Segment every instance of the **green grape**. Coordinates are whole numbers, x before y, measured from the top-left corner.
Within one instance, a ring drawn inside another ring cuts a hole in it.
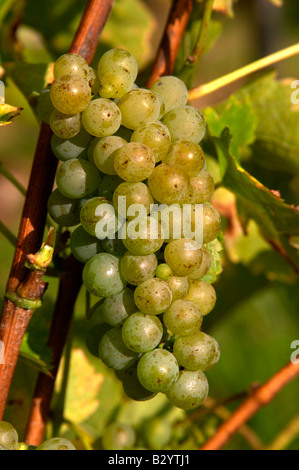
[[[114,192],[116,189],[123,181],[120,177],[113,175],[103,175],[102,179],[98,188],[98,192],[99,196],[112,200]]]
[[[54,221],[61,226],[70,227],[80,224],[80,219],[81,201],[68,198],[61,194],[59,190],[55,189],[51,194],[48,200],[47,208],[50,215]]]
[[[82,123],[85,129],[92,135],[96,137],[104,137],[113,135],[117,131],[120,126],[121,122],[121,114],[119,109],[115,103],[108,99],[99,98],[91,101],[82,114]]]
[[[137,77],[138,71],[138,64],[134,56],[128,51],[124,49],[119,48],[115,48],[109,50],[101,56],[100,60],[98,64],[98,74],[100,78],[107,72],[113,70],[118,70],[118,66],[124,68],[129,72],[132,77],[133,83]]]
[[[189,291],[184,300],[190,300],[196,303],[199,307],[203,315],[206,315],[212,311],[216,303],[216,292],[213,286],[208,282],[201,280],[190,280],[190,286]]]
[[[138,401],[146,401],[151,399],[155,397],[156,393],[151,392],[144,388],[141,384],[138,378],[137,373],[137,361],[134,364],[125,370],[122,382],[124,391],[127,396],[133,400]]]
[[[148,255],[157,252],[162,247],[164,239],[163,238],[163,234],[160,223],[154,217],[138,217],[130,221],[121,228],[121,235],[124,244],[128,251],[135,255]]]
[[[158,120],[161,113],[161,102],[157,94],[147,89],[139,88],[130,91],[123,96],[118,103],[118,106],[121,112],[122,118],[122,125],[132,130],[137,129],[140,125],[144,123]]]
[[[172,298],[173,302],[178,299],[182,299],[188,294],[189,290],[190,283],[189,282],[188,277],[173,276],[172,275],[167,282],[169,287],[170,287],[172,294]]]
[[[162,119],[162,123],[166,125],[170,131],[171,137],[173,142],[182,139],[188,140],[193,142],[197,144],[202,140],[206,132],[206,123],[204,118],[198,110],[191,106],[181,106],[176,108],[175,108],[164,115]]]
[[[145,209],[146,214],[150,214],[151,207],[154,203],[153,198],[146,184],[140,182],[134,183],[124,182],[119,185],[115,190],[113,196],[113,203],[114,207],[120,215],[124,218],[132,219],[136,217],[136,210],[138,214],[139,209]],[[142,204],[142,208],[138,207]],[[135,207],[135,205],[139,205]],[[126,199],[119,199],[124,198]]]
[[[131,142],[138,142],[144,144],[152,150],[154,154],[156,163],[161,161],[168,151],[171,143],[171,137],[168,129],[165,125],[158,121],[156,122],[148,122],[141,125],[134,131],[131,137]]]
[[[139,312],[136,312],[129,316],[125,321],[122,328],[122,337],[125,344],[129,349],[138,353],[144,353],[152,350],[157,347],[161,340],[163,333],[163,326],[161,322],[157,317]]]
[[[83,227],[80,225],[73,231],[70,237],[70,245],[73,256],[78,260],[83,263],[85,263],[92,257],[96,254],[100,252],[102,248],[101,243],[96,237],[94,237],[85,231]]]
[[[139,354],[127,348],[124,343],[122,337],[122,327],[115,327],[107,331],[102,337],[99,343],[99,356],[102,361],[106,366],[115,370],[120,371],[125,369],[132,365],[139,358]]]
[[[156,92],[160,95],[164,102],[165,106],[165,113],[177,107],[186,105],[188,98],[188,90],[184,82],[178,78],[174,76],[163,76],[153,83],[150,89]]]
[[[126,450],[132,448],[135,442],[136,438],[134,429],[130,425],[123,423],[113,423],[105,429],[102,440],[102,445],[104,450]]]
[[[132,314],[137,311],[137,309],[134,300],[134,292],[130,289],[126,287],[119,293],[106,298],[101,306],[101,312],[105,321],[112,327],[121,326],[126,320]]]
[[[0,421],[0,445],[6,450],[15,450],[15,448],[18,443],[18,434],[14,427],[9,423],[4,421]]]
[[[115,69],[107,71],[100,77],[100,86],[99,93],[101,97],[106,98],[115,99],[119,99],[131,90],[134,82],[132,74],[128,70],[121,66],[113,68]]]
[[[195,334],[187,336],[179,336],[175,341],[173,347],[173,353],[180,365],[185,368],[191,371],[201,370],[203,371],[211,369],[219,360],[220,356],[220,350],[217,341],[212,337],[202,332],[199,332]]]
[[[205,162],[205,156],[203,151],[200,146],[193,142],[184,139],[180,139],[173,143],[171,145],[168,152],[163,159],[163,162],[167,162],[175,164],[181,166],[186,172],[190,178],[196,176],[203,169]]]
[[[208,381],[204,373],[200,370],[196,371],[182,370],[181,369],[178,381],[173,385],[170,388],[166,393],[168,400],[175,406],[182,409],[187,410],[191,410],[196,408],[200,406],[206,399],[208,395],[209,391],[209,386]]]
[[[179,374],[179,366],[177,361],[173,354],[166,350],[162,349],[156,349],[143,354],[139,360],[137,368],[137,372],[138,378],[143,387],[152,392],[156,393],[161,392],[165,392],[178,380]]]
[[[166,263],[160,263],[156,270],[156,277],[162,280],[167,282],[173,275],[173,272],[169,265]]]
[[[196,241],[182,238],[183,239],[174,240],[167,244],[164,253],[165,261],[171,268],[176,276],[187,276],[194,271],[197,266],[202,260],[202,253],[200,245]]]
[[[127,251],[125,246],[124,245],[122,240],[118,238],[118,234],[116,233],[114,238],[105,238],[102,242],[102,244],[103,250],[107,252],[116,256],[122,256]]]
[[[151,149],[143,144],[135,142],[131,142],[124,145],[115,152],[114,157],[114,168],[119,177],[128,182],[139,182],[148,178],[155,168],[155,157]]]
[[[213,207],[209,204],[203,204],[203,244],[209,243],[217,238],[221,231],[222,225],[221,217],[218,211]]]
[[[123,276],[129,284],[136,286],[144,282],[145,281],[154,277],[158,264],[157,258],[155,254],[151,254],[142,256],[134,255],[128,251],[124,255],[121,260],[121,272]]]
[[[99,297],[108,297],[121,292],[126,285],[126,282],[120,273],[119,258],[107,253],[99,253],[90,258],[85,265],[83,271],[83,282],[87,290],[92,294]]]
[[[116,175],[116,172],[114,168],[114,161],[115,151],[127,143],[124,139],[116,136],[108,136],[96,142],[93,149],[93,162],[98,169],[103,173],[109,175]]]
[[[171,290],[166,282],[161,280],[162,279],[154,278],[153,279],[149,279],[136,287],[134,294],[135,303],[139,310],[143,313],[151,315],[158,315],[166,311],[169,307],[172,301],[172,294]]]
[[[75,75],[87,80],[89,75],[89,67],[86,61],[83,57],[78,54],[72,53],[66,53],[58,58],[54,65],[54,77],[56,80],[61,77],[65,75]]]
[[[76,450],[75,446],[68,440],[64,438],[52,438],[45,441],[39,446],[35,449],[38,450],[42,450],[46,451],[53,450],[55,451],[60,450],[66,451],[64,450]]]
[[[100,175],[96,168],[88,161],[81,159],[72,159],[63,163],[58,169],[56,177],[56,183],[59,190],[63,195],[71,199],[77,199],[82,198],[96,191],[100,182]]]
[[[180,335],[184,336],[193,334],[200,330],[201,324],[202,326],[203,317],[199,308],[194,302],[180,299],[175,301],[171,304],[169,308],[163,315],[163,321],[167,328],[174,334]]]
[[[115,216],[115,212],[113,207],[109,200],[105,198],[101,197],[94,197],[86,202],[83,206],[80,213],[80,221],[83,227],[90,235],[95,236],[99,239],[102,240],[108,237],[114,237],[117,230],[117,220]]]
[[[70,139],[62,139],[54,134],[51,139],[51,147],[54,154],[58,159],[62,161],[66,161],[70,159],[81,158],[85,159],[87,155],[87,150],[91,141],[92,137],[84,129],[80,129],[82,130],[74,137]]]
[[[172,435],[172,431],[171,424],[168,419],[159,416],[158,418],[153,419],[146,423],[144,427],[144,437],[148,446],[152,450],[161,450],[165,449],[170,442]]]
[[[52,83],[50,96],[53,104],[56,109],[62,113],[68,115],[73,115],[78,114],[85,110],[91,101],[91,91],[89,85],[85,79],[76,75],[67,74],[60,77]]]
[[[187,174],[180,166],[170,163],[162,163],[155,167],[155,168],[149,176],[148,183],[149,188],[153,196],[158,202],[169,205],[174,204],[182,204],[188,196],[190,191],[190,180]]]
[[[211,256],[209,251],[206,247],[202,247],[202,260],[192,273],[187,276],[191,280],[199,280],[207,274],[210,268],[211,264]]]
[[[46,87],[48,88],[43,89],[39,95],[37,101],[36,109],[36,113],[39,119],[48,124],[50,124],[50,119],[51,115],[55,108],[54,107],[51,100],[50,93],[50,87]]]
[[[199,174],[195,176],[190,179],[191,191],[190,204],[201,204],[209,201],[214,193],[215,187],[214,181],[211,175],[205,170],[201,170]]]
[[[111,329],[111,326],[104,322],[97,324],[93,324],[88,330],[85,337],[85,343],[88,350],[94,357],[99,358],[99,343],[102,337],[105,333]],[[94,313],[94,316],[98,316],[98,314],[101,314],[101,306],[99,306]]]
[[[80,114],[70,115],[64,114],[59,111],[55,109],[51,114],[50,119],[50,126],[54,134],[58,137],[62,139],[70,139],[78,135],[82,127]]]

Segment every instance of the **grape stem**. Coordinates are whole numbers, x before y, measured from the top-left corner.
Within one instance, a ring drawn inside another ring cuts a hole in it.
[[[282,61],[299,54],[299,43],[294,45],[263,58],[237,70],[222,77],[205,84],[201,85],[189,90],[189,101],[193,101],[207,96],[223,88],[236,82],[241,79],[249,76],[257,72]]]

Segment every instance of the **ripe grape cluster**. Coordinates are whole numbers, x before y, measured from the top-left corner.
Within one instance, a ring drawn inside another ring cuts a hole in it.
[[[219,358],[219,346],[215,339],[201,331],[203,317],[212,311],[216,301],[216,295],[213,285],[202,278],[208,273],[211,263],[210,245],[218,236],[221,230],[221,217],[210,202],[214,189],[214,182],[205,165],[205,155],[199,144],[205,135],[206,127],[204,118],[198,110],[188,104],[188,92],[184,82],[174,76],[163,76],[149,88],[139,88],[135,83],[138,71],[136,60],[127,50],[113,49],[103,54],[96,69],[89,66],[82,57],[75,54],[64,54],[54,64],[54,83],[40,94],[36,111],[44,121],[49,123],[53,132],[52,150],[60,162],[56,178],[57,187],[49,197],[48,210],[53,220],[59,225],[71,228],[70,245],[73,256],[84,264],[83,282],[88,292],[102,300],[99,311],[107,327],[99,340],[98,353],[103,363],[117,371],[127,395],[134,400],[147,400],[162,391],[175,406],[185,409],[197,408],[208,395],[208,382],[204,372],[217,363]],[[198,221],[202,229],[200,240],[197,235]]]

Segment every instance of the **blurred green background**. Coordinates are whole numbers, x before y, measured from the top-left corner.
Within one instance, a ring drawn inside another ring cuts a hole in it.
[[[228,236],[224,243],[223,271],[215,285],[218,298],[216,308],[205,320],[203,330],[216,338],[220,345],[222,354],[219,364],[207,374],[210,385],[210,396],[218,402],[247,391],[252,384],[263,383],[290,360],[292,342],[299,339],[299,282],[290,265],[264,241],[258,232],[256,224],[252,221],[248,235]],[[11,125],[0,129],[0,160],[26,188],[39,129],[39,123],[25,97],[33,83],[37,93],[44,87],[42,72],[48,63],[53,61],[68,49],[85,3],[80,0],[67,0],[60,2],[23,0],[0,2],[1,56],[7,103],[24,109]],[[120,383],[111,372],[92,355],[86,345],[86,333],[100,321],[96,318],[86,322],[84,308],[84,294],[83,289],[78,298],[73,326],[73,349],[65,412],[65,417],[94,439],[99,440],[108,422],[116,420],[143,427],[146,420],[158,416],[161,423],[174,423],[185,419],[185,413],[169,407],[160,395],[150,402],[136,403],[125,398]],[[213,46],[204,56],[193,85],[202,84],[245,65],[265,55],[298,42],[299,6],[296,0],[287,0],[282,8],[275,8],[268,0],[256,1],[239,0],[234,6],[235,16],[226,18],[222,13],[215,13],[211,39]],[[95,63],[102,52],[112,47],[126,47],[136,56],[140,68],[140,84],[143,84],[160,41],[170,4],[169,0],[116,0],[114,8],[100,41]],[[295,379],[269,405],[260,411],[248,424],[264,446],[269,445],[280,432],[295,418],[299,419],[299,380]],[[24,431],[37,371],[25,363],[23,359],[18,365],[10,395],[5,419],[14,423],[21,436]],[[275,172],[255,164],[253,160],[243,161],[252,174],[272,189],[276,189],[289,204],[299,205],[298,174]],[[26,339],[29,348],[39,354],[41,331],[44,345],[47,335],[47,327],[55,300],[58,282],[52,278],[46,278],[49,284],[42,309],[36,313]],[[9,181],[0,176],[0,220],[6,224],[13,233],[17,233],[24,198]],[[213,415],[188,421],[192,436],[175,445],[196,449],[222,420]],[[0,233],[0,296],[3,297],[14,249]],[[276,67],[279,79],[298,78],[299,59],[297,57],[283,62]],[[234,449],[247,449],[251,446],[246,439],[237,433],[227,448]],[[229,204],[231,194],[226,191],[215,194],[215,204]],[[201,101],[202,109],[225,99],[228,95],[220,92],[207,102]],[[299,449],[299,424],[288,445],[289,449]],[[32,65],[27,68],[14,70],[11,64],[21,60]],[[218,175],[216,160],[211,158],[209,162],[211,172]],[[63,426],[64,435],[73,437],[73,432],[69,426]],[[234,400],[227,405],[227,410],[234,409],[240,400]],[[146,443],[154,449],[157,443]],[[44,347],[41,352],[46,360]]]

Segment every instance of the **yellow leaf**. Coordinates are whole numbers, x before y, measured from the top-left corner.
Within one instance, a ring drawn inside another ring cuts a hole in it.
[[[5,126],[11,123],[11,121],[15,116],[19,115],[22,108],[18,108],[7,104],[0,104],[0,126]]]

